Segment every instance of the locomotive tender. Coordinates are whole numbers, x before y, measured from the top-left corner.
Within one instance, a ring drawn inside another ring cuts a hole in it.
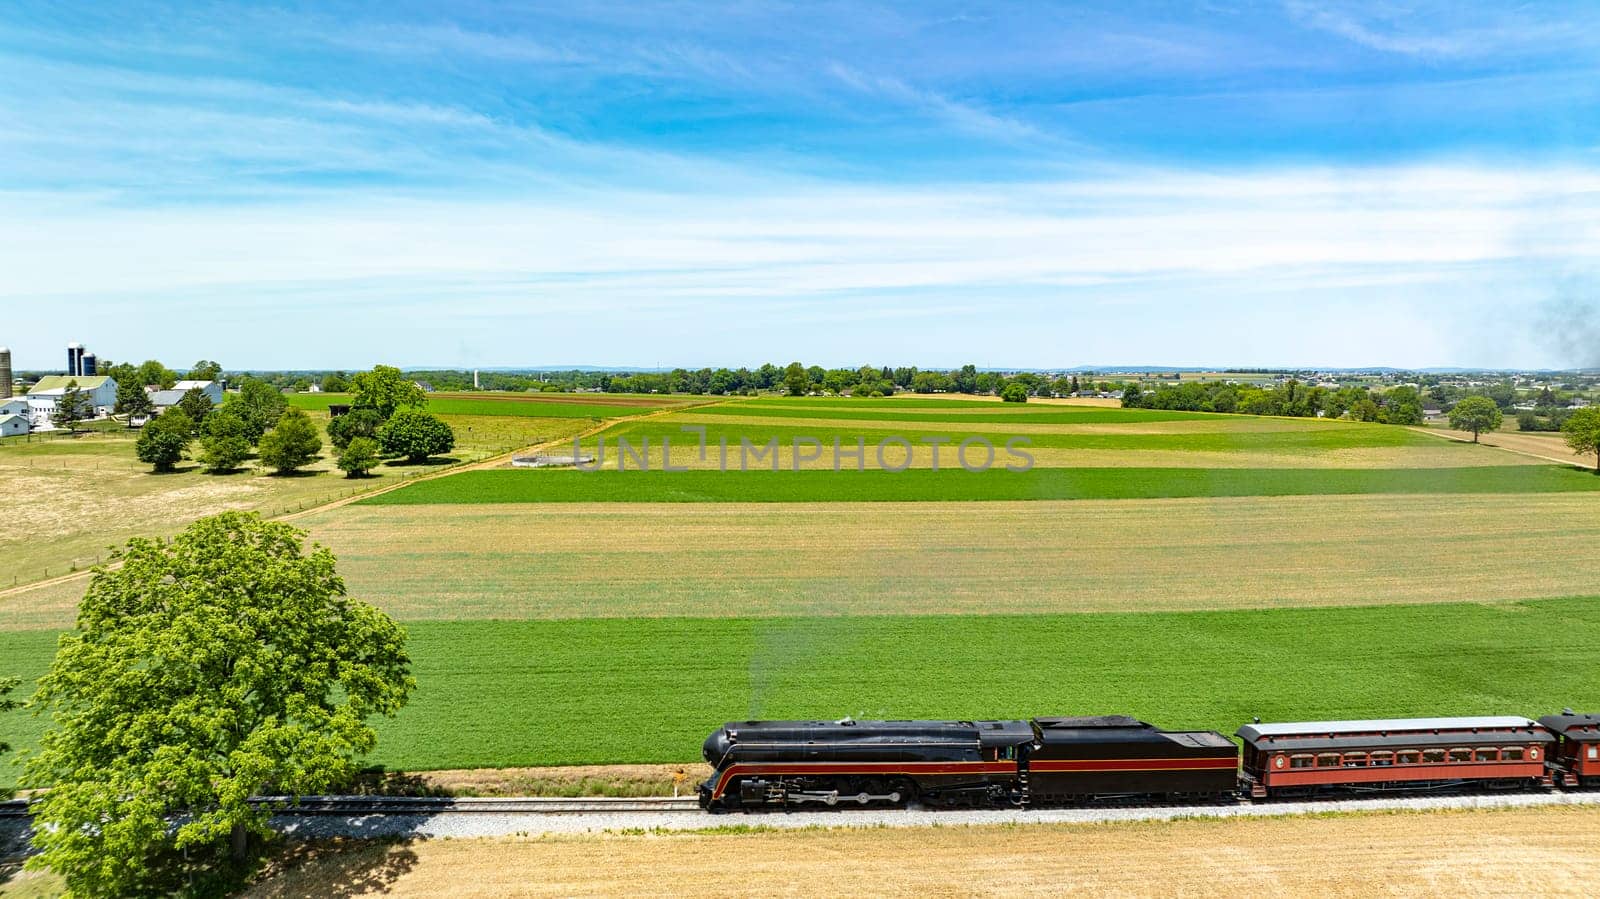
[[[702,753],[715,772],[699,789],[700,805],[712,811],[807,805],[899,806],[914,802],[933,807],[1125,802],[1211,802],[1383,791],[1600,786],[1600,716],[1567,713],[1538,720],[1510,716],[1255,724],[1239,728],[1242,753],[1231,740],[1214,731],[1167,731],[1126,715],[981,721],[753,721],[728,723],[707,737]]]

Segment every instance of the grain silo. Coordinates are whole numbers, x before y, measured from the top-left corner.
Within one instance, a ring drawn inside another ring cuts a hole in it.
[[[83,376],[93,376],[97,374],[97,357],[92,353],[84,353],[80,361],[80,370],[79,374]]]
[[[11,357],[11,352],[8,347],[0,347],[0,399],[7,399],[13,397],[13,379]]]
[[[67,344],[67,365],[65,374],[68,376],[77,376],[82,374],[81,368],[81,364],[83,349],[81,345],[75,342]]]

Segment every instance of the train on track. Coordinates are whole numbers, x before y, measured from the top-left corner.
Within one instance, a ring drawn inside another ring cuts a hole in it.
[[[1128,716],[1108,716],[979,721],[755,721],[728,723],[707,737],[702,753],[715,772],[698,790],[701,807],[714,811],[804,806],[872,806],[983,807],[1106,803],[1199,803],[1380,793],[1481,789],[1514,790],[1600,787],[1600,715],[1566,712],[1537,719],[1506,716],[1246,724],[1237,731],[1238,744],[1215,731],[1168,731]]]

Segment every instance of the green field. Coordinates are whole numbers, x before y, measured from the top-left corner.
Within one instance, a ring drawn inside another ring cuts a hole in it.
[[[361,501],[383,505],[495,503],[614,502],[918,502],[1105,499],[1362,494],[1472,494],[1586,492],[1600,490],[1600,479],[1580,470],[1551,466],[1514,466],[1432,469],[1213,469],[1179,468],[1036,469],[1025,472],[910,469],[900,472],[880,470],[856,471],[555,471],[486,470],[425,482]]]
[[[514,394],[430,394],[425,409],[430,413],[442,416],[457,415],[606,419],[645,412],[658,407],[687,404],[687,400],[681,398],[677,401],[634,397],[619,397],[609,402],[587,402],[582,399],[551,400],[549,394],[518,395]],[[303,409],[327,411],[331,404],[347,404],[352,400],[349,394],[289,394],[290,404]]]
[[[383,724],[375,763],[411,769],[695,760],[703,737],[723,721],[758,717],[986,717],[1130,713],[1170,727],[1212,728],[1228,734],[1257,714],[1267,721],[1448,714],[1548,714],[1563,706],[1600,707],[1600,684],[1593,677],[1594,646],[1600,643],[1600,601],[1584,598],[1496,605],[1400,606],[1360,609],[1031,616],[604,620],[545,622],[493,621],[409,624],[419,690],[400,718]],[[0,633],[0,655],[29,676],[42,670],[55,640],[50,633]]]
[[[753,716],[980,716],[1128,712],[1174,727],[1234,728],[1247,719],[1549,712],[1564,706],[1600,706],[1600,685],[1592,676],[1600,609],[1595,593],[1598,477],[1568,466],[1385,425],[962,400],[770,398],[668,409],[677,399],[641,398],[603,405],[611,418],[667,409],[668,414],[615,422],[606,436],[673,438],[677,462],[696,440],[680,427],[704,425],[712,437],[861,437],[947,435],[988,435],[1005,465],[1004,436],[1027,435],[1041,462],[1029,473],[961,471],[951,449],[937,472],[923,454],[909,471],[480,471],[457,473],[303,518],[314,539],[334,548],[353,595],[373,601],[409,626],[420,690],[398,720],[383,724],[377,763],[412,768],[694,760],[703,735],[722,721]],[[454,402],[494,407],[450,420],[476,446],[569,438],[593,425],[579,401],[434,395],[430,409]],[[38,675],[72,613],[81,581],[0,597],[0,674]],[[84,516],[71,539],[161,528]],[[39,722],[13,716],[0,729],[29,744]],[[93,472],[94,456],[65,449],[48,458]],[[34,496],[44,474],[14,469],[7,475]],[[55,516],[17,539],[19,552],[36,545]],[[100,483],[80,470],[84,509]],[[302,394],[296,404],[338,399]]]

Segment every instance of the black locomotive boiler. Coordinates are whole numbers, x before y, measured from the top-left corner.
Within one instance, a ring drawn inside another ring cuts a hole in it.
[[[927,806],[948,807],[1130,799],[1216,801],[1234,796],[1237,788],[1237,753],[1233,743],[1217,732],[1169,732],[1127,716],[1100,716],[984,721],[756,721],[728,723],[707,738],[702,753],[715,772],[700,788],[701,806],[714,810],[801,805],[903,805],[914,801]]]

